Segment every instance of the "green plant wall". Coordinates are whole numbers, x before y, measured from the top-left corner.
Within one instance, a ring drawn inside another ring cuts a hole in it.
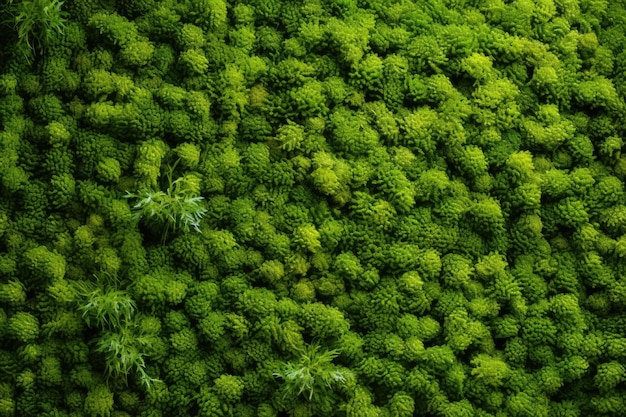
[[[620,0],[180,0],[10,0],[2,10],[0,61],[0,417],[623,417],[626,413],[626,154],[622,155],[626,130],[626,4]]]

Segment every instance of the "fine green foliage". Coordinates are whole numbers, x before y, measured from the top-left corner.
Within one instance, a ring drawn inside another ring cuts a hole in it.
[[[130,321],[136,309],[135,302],[122,291],[110,288],[94,287],[85,294],[87,302],[79,306],[79,311],[82,312],[82,316],[88,326],[95,326],[101,328],[119,328],[125,323]]]
[[[28,61],[32,61],[36,53],[40,53],[48,46],[54,38],[63,33],[65,26],[67,13],[61,8],[65,1],[55,0],[8,0],[9,13],[11,17],[6,23],[13,25],[18,35],[18,49],[23,52]]]
[[[128,192],[123,198],[135,199],[136,203],[132,207],[134,220],[144,219],[149,223],[163,227],[163,241],[170,230],[174,232],[181,230],[187,233],[192,228],[201,234],[200,222],[208,210],[203,206],[204,198],[195,194],[192,186],[187,178],[182,177],[172,180],[172,174],[174,167],[172,167],[167,175],[168,183],[166,191],[147,190],[137,194]]]
[[[293,399],[303,394],[308,400],[312,400],[314,394],[322,397],[335,387],[345,384],[347,380],[353,377],[349,371],[339,368],[331,362],[341,353],[337,350],[324,350],[317,344],[310,344],[305,347],[297,361],[284,363],[279,371],[275,371],[272,375],[284,380],[283,396]]]
[[[134,194],[129,192],[123,197],[138,199],[137,203],[131,207],[134,210],[133,219],[138,220],[145,217],[149,221],[157,222],[174,231],[180,229],[184,231],[189,231],[192,227],[195,231],[200,232],[199,226],[202,218],[206,211],[200,203],[205,199],[201,196],[194,196],[187,191],[182,178],[180,178],[172,182],[165,192],[161,191],[146,191],[139,194]]]
[[[120,289],[118,280],[112,277],[97,278],[96,283],[78,282],[74,284],[74,289],[78,303],[78,311],[88,326],[99,331],[99,336],[96,342],[95,351],[104,358],[107,379],[120,379],[128,383],[127,376],[135,373],[140,384],[149,390],[158,379],[150,377],[146,370],[145,351],[149,341],[141,332],[134,320],[136,309],[136,304],[126,291]]]
[[[138,378],[139,384],[148,390],[152,389],[154,384],[161,381],[148,375],[143,351],[145,351],[148,341],[134,333],[132,326],[126,326],[112,331],[105,331],[100,336],[96,346],[95,351],[103,355],[106,363],[106,374],[108,378],[120,378],[127,383],[127,376],[135,373]]]

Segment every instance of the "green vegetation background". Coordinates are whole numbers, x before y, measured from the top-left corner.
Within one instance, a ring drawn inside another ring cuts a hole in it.
[[[623,0],[118,0],[5,0],[0,13],[0,416],[91,417],[287,416],[302,417],[563,417],[626,416],[626,155],[622,155],[626,130],[626,12]]]

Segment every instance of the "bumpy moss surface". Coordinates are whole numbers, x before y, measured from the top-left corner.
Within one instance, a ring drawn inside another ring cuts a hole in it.
[[[622,153],[626,131],[626,5],[623,0],[67,0],[12,0],[2,11],[0,62],[0,417],[337,417],[623,417],[626,413],[626,157]]]

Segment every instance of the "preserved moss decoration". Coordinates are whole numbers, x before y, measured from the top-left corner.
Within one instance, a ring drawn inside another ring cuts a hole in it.
[[[0,16],[0,417],[626,417],[626,151],[626,2],[618,0],[6,0]]]

